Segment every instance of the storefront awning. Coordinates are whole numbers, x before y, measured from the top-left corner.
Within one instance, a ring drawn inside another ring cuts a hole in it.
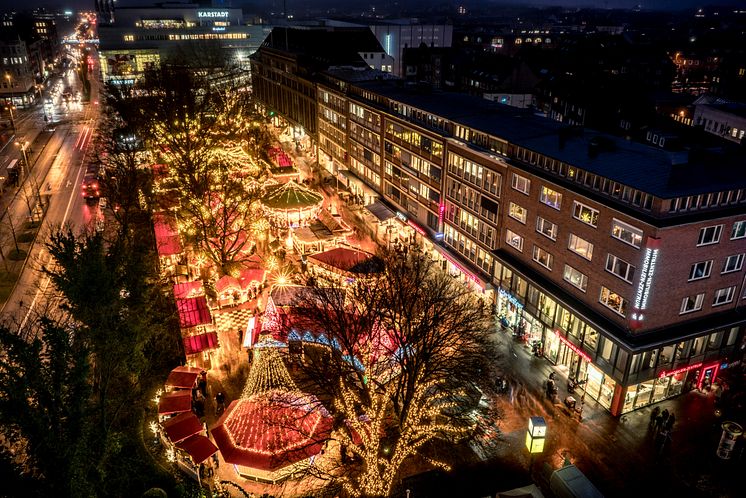
[[[217,452],[218,450],[217,446],[210,441],[210,439],[202,435],[196,434],[175,445],[176,447],[186,452],[191,457],[195,464],[200,464]]]
[[[190,412],[192,407],[192,401],[191,390],[182,390],[163,394],[159,400],[158,409],[158,415],[166,415],[186,412]]]
[[[368,211],[380,221],[378,222],[384,222],[390,219],[395,217],[395,213],[378,200],[372,204],[364,207]]]
[[[183,329],[211,323],[211,317],[205,296],[199,296],[199,297],[187,299],[177,299],[176,301],[179,317],[180,327]]]
[[[189,437],[202,431],[203,427],[197,416],[191,412],[184,412],[170,419],[163,424],[163,429],[169,440],[173,443],[177,443]]]
[[[197,378],[203,370],[199,368],[186,366],[180,366],[173,369],[170,373],[165,383],[166,387],[181,389],[191,389],[194,385]]]
[[[183,340],[186,355],[198,354],[203,351],[218,348],[218,338],[216,332],[210,332],[208,333],[185,337]]]

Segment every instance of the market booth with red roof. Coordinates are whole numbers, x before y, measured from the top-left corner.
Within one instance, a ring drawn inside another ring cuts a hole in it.
[[[165,389],[167,392],[177,390],[190,390],[195,387],[197,380],[203,370],[199,368],[187,366],[178,366],[171,371],[165,383]]]

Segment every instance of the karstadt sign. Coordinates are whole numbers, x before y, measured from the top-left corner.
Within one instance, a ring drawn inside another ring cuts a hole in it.
[[[197,11],[197,18],[229,18],[229,11]]]

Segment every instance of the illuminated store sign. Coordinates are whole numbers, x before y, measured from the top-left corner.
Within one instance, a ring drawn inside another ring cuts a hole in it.
[[[646,247],[645,252],[641,275],[637,288],[634,303],[634,307],[639,310],[643,310],[646,309],[652,283],[656,268],[659,251],[657,248]]]
[[[559,331],[555,330],[555,333],[560,341],[568,347],[572,351],[579,355],[583,359],[588,362],[591,362],[591,359],[589,355],[581,350],[580,348],[569,341],[568,339],[561,335]]]
[[[696,369],[702,366],[702,362],[684,367],[671,371],[663,371],[659,374],[659,378],[663,378],[669,376],[678,375],[676,374],[684,373],[688,371]]]
[[[523,304],[516,298],[514,296],[503,289],[502,288],[498,288],[498,292],[499,296],[506,299],[515,306],[520,309],[524,308],[523,307]]]
[[[229,18],[229,11],[197,11],[197,18]]]

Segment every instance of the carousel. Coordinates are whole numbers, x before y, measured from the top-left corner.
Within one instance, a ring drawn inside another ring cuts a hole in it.
[[[288,372],[279,349],[274,347],[260,348],[254,348],[254,360],[247,382],[240,399],[232,402],[211,432],[224,460],[233,465],[240,476],[262,482],[275,483],[291,479],[311,464],[323,450],[332,428],[332,419],[316,397],[299,391]]]
[[[317,217],[323,203],[323,197],[319,194],[298,184],[294,180],[283,184],[268,186],[261,202],[264,212],[270,224],[277,228],[292,228],[306,225]]]

